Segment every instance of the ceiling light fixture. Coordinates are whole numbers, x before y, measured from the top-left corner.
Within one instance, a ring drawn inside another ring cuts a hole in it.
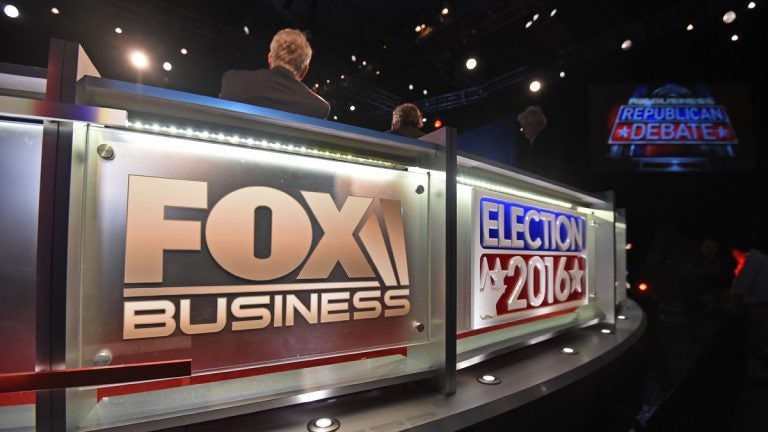
[[[141,70],[146,68],[149,64],[149,60],[145,53],[139,51],[135,51],[130,54],[130,60],[134,67]]]
[[[532,21],[537,21],[539,17],[539,14],[537,13],[535,14],[534,15]]]
[[[123,29],[122,31],[121,27],[117,27],[114,29],[115,33],[120,34],[124,33],[123,32]]]
[[[733,41],[734,42],[739,40],[739,36],[736,34],[735,34],[731,36],[731,41]]]
[[[688,26],[686,28],[687,31],[692,31],[694,28],[693,24],[688,24]]]
[[[428,94],[428,90],[424,89],[423,91],[423,95],[427,95]]]
[[[356,108],[355,105],[350,105],[349,108],[350,111],[355,111]]]
[[[180,52],[182,55],[186,55],[188,54],[188,50],[186,48],[182,48],[181,47]]]
[[[162,66],[165,71],[171,71],[172,69],[172,65],[171,63],[166,61],[167,62],[164,62]]]
[[[750,1],[747,6],[748,9],[754,9],[756,7],[756,3],[754,1]]]
[[[449,14],[449,9],[446,7],[445,7],[441,10],[441,14],[444,15],[444,16]]]
[[[533,23],[532,21],[528,21],[525,25],[526,30],[527,29],[531,27]]]
[[[736,19],[737,17],[735,12],[733,11],[728,11],[723,15],[722,19],[725,24],[729,24],[733,23]]]
[[[243,27],[243,30],[246,35],[249,35],[250,31],[248,26],[247,25]]]
[[[468,70],[472,70],[476,68],[477,64],[477,60],[474,58],[469,58],[468,60],[467,58],[465,65]]]
[[[55,15],[61,14],[60,13],[60,12],[58,8],[54,7],[51,8],[51,13]]]
[[[530,91],[535,93],[536,92],[540,91],[541,87],[542,87],[541,82],[537,80],[534,80],[530,82],[529,87]]]
[[[621,49],[627,51],[632,48],[633,43],[630,39],[626,39],[628,40],[623,41],[621,45]]]
[[[356,62],[357,60],[357,59],[356,55],[352,54],[354,55],[351,55],[351,60],[352,62]]]
[[[561,71],[559,74],[560,78],[565,78],[566,74],[565,71]]]
[[[554,17],[557,13],[557,9],[555,8],[556,9],[552,9],[552,11],[550,13],[550,17]]]
[[[10,18],[16,18],[20,15],[19,11],[17,7],[11,4],[8,4],[3,8],[4,14]]]
[[[414,89],[414,85],[413,84],[409,84],[408,87],[409,90],[413,90]]]
[[[415,28],[415,32],[420,33],[422,29],[421,25],[417,25]]]

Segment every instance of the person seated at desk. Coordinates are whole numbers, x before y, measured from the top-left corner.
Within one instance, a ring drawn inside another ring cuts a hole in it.
[[[392,117],[391,128],[385,132],[413,138],[419,138],[425,134],[419,130],[423,125],[422,115],[419,109],[415,104],[406,103],[398,106],[393,110]]]
[[[222,78],[220,98],[289,112],[324,119],[328,117],[330,110],[329,103],[313,92],[301,82],[307,73],[312,54],[312,50],[304,33],[294,29],[283,29],[276,33],[271,42],[268,57],[269,69],[262,69],[254,71],[242,70],[228,70]]]

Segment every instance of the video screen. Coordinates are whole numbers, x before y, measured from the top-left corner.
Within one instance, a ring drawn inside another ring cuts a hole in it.
[[[658,84],[593,84],[590,88],[590,140],[591,168],[593,172],[647,171],[668,172],[750,171],[754,169],[754,145],[748,87],[738,84],[693,84],[662,83]]]

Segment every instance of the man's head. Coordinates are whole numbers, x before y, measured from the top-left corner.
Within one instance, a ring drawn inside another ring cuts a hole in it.
[[[517,119],[521,127],[523,134],[531,141],[539,132],[545,128],[547,124],[547,120],[543,112],[539,106],[530,106],[518,115]]]
[[[272,68],[278,66],[285,68],[293,72],[297,79],[302,80],[307,73],[312,54],[312,50],[304,33],[298,30],[292,29],[283,29],[276,33],[271,42],[268,58],[269,67]]]
[[[416,105],[409,103],[398,105],[393,111],[392,116],[392,129],[396,129],[402,126],[412,126],[416,128],[421,128],[423,125],[422,116],[419,109]]]

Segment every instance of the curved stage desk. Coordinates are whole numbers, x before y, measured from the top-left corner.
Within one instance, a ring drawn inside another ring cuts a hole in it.
[[[155,430],[216,420],[232,429],[256,422],[261,430],[334,430],[340,421],[344,430],[456,430],[506,412],[598,371],[635,343],[645,327],[642,311],[625,298],[625,224],[609,193],[593,195],[456,151],[456,131],[447,127],[418,140],[197,95],[100,78],[78,45],[55,40],[47,73],[21,67],[0,75],[1,183],[11,185],[0,197],[9,209],[0,226],[3,279],[9,281],[0,310],[0,322],[14,355],[0,363],[0,430]],[[335,417],[311,426],[312,418]]]

